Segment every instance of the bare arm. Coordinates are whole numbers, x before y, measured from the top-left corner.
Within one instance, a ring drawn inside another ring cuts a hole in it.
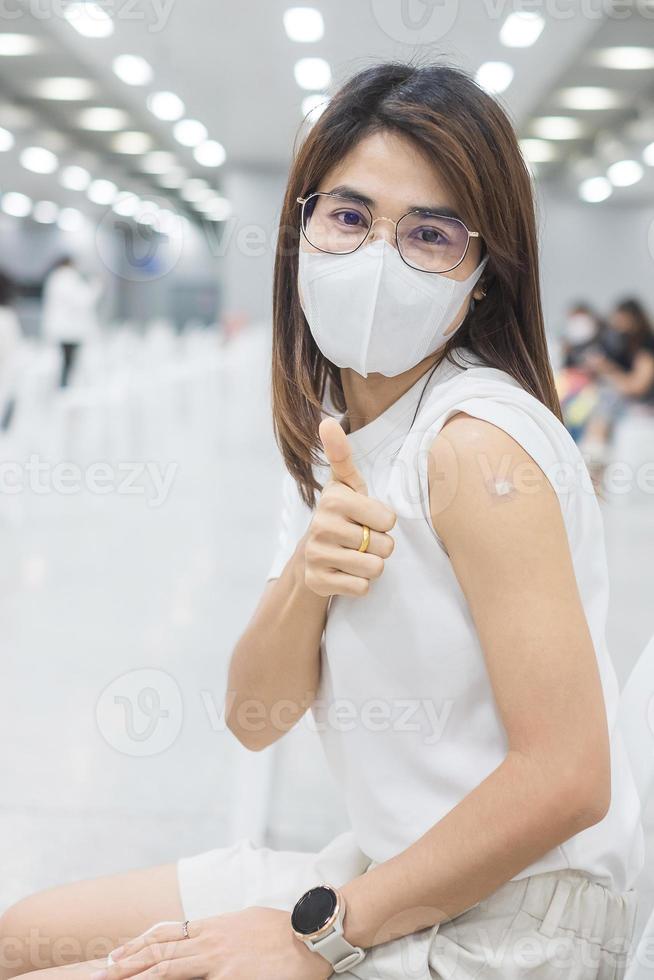
[[[507,736],[508,748],[504,761],[443,818],[406,850],[343,886],[348,909],[344,933],[351,942],[366,947],[419,930],[456,915],[483,899],[543,854],[604,817],[610,801],[610,756],[606,717],[596,657],[579,594],[558,499],[544,474],[519,444],[498,427],[459,413],[443,427],[430,452],[430,500],[433,525],[444,541],[477,628],[495,698]],[[490,473],[515,488],[499,495],[487,486]]]
[[[648,351],[642,349],[636,356],[630,371],[623,371],[616,365],[610,362],[606,372],[611,381],[620,392],[629,397],[639,397],[647,393],[654,383],[654,355]]]
[[[320,644],[330,597],[334,595],[360,596],[366,594],[371,580],[379,577],[395,546],[389,533],[395,522],[395,516],[384,503],[368,496],[365,481],[353,463],[349,441],[339,423],[329,418],[320,423],[320,433],[327,458],[331,466],[331,477],[324,487],[311,522],[279,578],[268,584],[250,623],[233,652],[229,670],[226,711],[227,725],[245,746],[255,750],[264,748],[292,728],[314,700],[320,677]],[[358,552],[364,523],[371,529],[367,553]]]
[[[320,674],[320,641],[325,621],[329,597],[318,596],[307,587],[305,580],[305,534],[278,579],[268,582],[250,622],[234,649],[229,667],[226,720],[230,729],[244,745],[254,750],[266,747],[290,729],[306,711],[315,696]]]

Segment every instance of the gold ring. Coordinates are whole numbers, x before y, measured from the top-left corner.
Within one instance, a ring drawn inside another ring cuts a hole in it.
[[[366,552],[368,548],[370,540],[370,528],[366,525],[362,526],[363,531],[362,540],[361,544],[358,549],[359,552]]]

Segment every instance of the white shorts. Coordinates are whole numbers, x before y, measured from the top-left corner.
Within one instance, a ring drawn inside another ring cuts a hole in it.
[[[480,978],[510,980],[621,980],[625,974],[637,913],[636,889],[616,893],[581,870],[568,869],[538,874],[507,882],[472,908],[433,927],[371,948],[366,958],[351,971],[339,975],[349,980],[469,980]],[[245,837],[233,844],[179,860],[177,867],[182,904],[187,920],[201,919],[255,905],[291,910],[298,897],[309,887],[324,882],[338,887],[376,865],[357,847],[352,831],[343,832],[318,852],[281,851],[255,845]]]

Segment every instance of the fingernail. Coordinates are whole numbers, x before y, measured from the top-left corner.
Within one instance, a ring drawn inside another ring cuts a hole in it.
[[[110,952],[111,958],[115,960],[119,958],[123,955],[125,948],[124,946],[120,946]]]
[[[108,973],[107,969],[104,969],[93,972],[90,976],[90,980],[106,980]]]

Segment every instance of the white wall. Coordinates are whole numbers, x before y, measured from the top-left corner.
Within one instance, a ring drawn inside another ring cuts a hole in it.
[[[620,206],[606,202],[599,204],[586,204],[569,195],[541,186],[539,193],[539,213],[541,236],[541,277],[548,334],[557,335],[566,309],[571,301],[584,299],[604,313],[614,303],[627,296],[636,295],[654,314],[654,207]]]
[[[287,176],[285,171],[274,172],[240,169],[225,174],[223,192],[233,205],[233,215],[225,224],[220,249],[220,269],[224,287],[224,311],[230,313],[243,313],[255,320],[270,320],[272,315],[272,280],[277,231]]]

